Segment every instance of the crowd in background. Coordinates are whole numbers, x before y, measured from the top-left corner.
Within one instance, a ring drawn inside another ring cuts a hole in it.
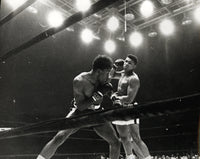
[[[200,159],[200,155],[199,155],[196,153],[182,153],[180,154],[176,153],[178,154],[164,155],[154,155],[153,154],[152,159]],[[106,157],[106,155],[102,155],[101,154],[100,159],[108,159],[110,158]],[[125,159],[126,157],[124,155],[120,155],[120,159]],[[137,156],[136,159],[138,159]]]

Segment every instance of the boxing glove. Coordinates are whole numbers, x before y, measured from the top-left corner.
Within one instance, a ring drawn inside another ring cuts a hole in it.
[[[118,96],[117,93],[118,92],[113,93],[111,96],[111,100],[113,101],[113,105],[116,106],[122,106],[122,104],[120,100],[117,96]]]
[[[114,101],[119,99],[118,97],[117,99],[118,93],[116,92],[111,95],[111,100]]]
[[[99,86],[97,90],[99,91],[97,92],[101,92],[103,96],[107,96],[110,97],[113,91],[113,87],[111,83],[106,83],[106,84]]]
[[[100,105],[102,103],[103,99],[103,94],[101,92],[97,91],[96,93],[95,91],[92,97],[93,101],[93,105]]]
[[[122,59],[118,59],[114,62],[113,67],[114,69],[118,71],[119,71],[123,70],[124,60]]]
[[[97,110],[100,109],[102,101],[103,101],[103,94],[100,92],[98,91],[94,93],[92,97],[93,103],[92,101],[92,105],[87,109]]]

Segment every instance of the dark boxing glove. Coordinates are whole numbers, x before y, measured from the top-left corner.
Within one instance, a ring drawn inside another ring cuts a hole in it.
[[[123,70],[124,60],[122,59],[118,59],[114,62],[113,67],[114,69],[118,71],[119,71]]]
[[[93,104],[96,105],[100,105],[102,103],[103,99],[103,94],[100,92],[98,91],[94,93],[92,97],[93,101]]]
[[[110,97],[113,91],[113,87],[111,83],[106,83],[106,84],[99,86],[99,88],[97,90],[102,93],[103,96],[107,96]]]
[[[96,93],[95,91],[92,97],[92,101],[93,100],[92,104],[88,109],[96,110],[100,108],[101,106],[101,104],[103,100],[103,94],[101,92],[97,91]]]

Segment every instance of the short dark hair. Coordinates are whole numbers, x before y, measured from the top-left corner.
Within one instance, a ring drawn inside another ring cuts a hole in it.
[[[112,59],[108,56],[104,55],[98,55],[93,61],[93,67],[92,65],[93,69],[94,70],[101,69],[102,70],[107,69],[111,69],[113,64],[113,63]]]
[[[131,59],[135,64],[135,66],[138,62],[138,60],[137,56],[136,56],[132,54],[128,54],[128,56],[127,57]]]

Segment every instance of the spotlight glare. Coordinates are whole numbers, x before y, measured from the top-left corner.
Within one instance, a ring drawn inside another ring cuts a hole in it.
[[[125,41],[125,37],[124,36],[120,36],[115,39],[118,39],[120,41]]]
[[[162,21],[159,26],[160,30],[163,34],[167,36],[172,34],[174,32],[175,28],[174,23],[170,20],[166,19]]]
[[[101,40],[101,39],[98,35],[94,35],[93,38],[97,40]]]
[[[107,23],[107,27],[110,31],[114,31],[113,32],[117,30],[119,26],[119,20],[114,16],[113,16],[110,18],[109,19]]]
[[[47,18],[49,19],[47,19],[50,26],[54,27],[58,27],[62,25],[64,20],[64,19],[61,13],[57,11],[53,11],[49,13]]]
[[[28,7],[29,12],[36,14],[38,13],[37,9],[31,6]]]
[[[19,7],[27,1],[25,0],[8,0],[7,3],[14,9],[18,8]]]
[[[89,0],[76,0],[76,8],[80,11],[84,12],[90,9],[91,5],[91,1]]]
[[[74,32],[74,27],[70,26],[72,27],[67,27],[66,30],[70,32]]]
[[[130,11],[129,11],[125,14],[124,18],[125,16],[125,20],[130,21],[134,19],[135,19],[135,15]]]
[[[192,20],[187,17],[185,17],[182,21],[182,25],[184,26],[189,25],[192,23]]]
[[[154,6],[152,2],[148,0],[145,0],[142,4],[140,10],[140,11],[145,18],[147,18],[151,16],[153,12],[154,8]]]
[[[152,30],[148,33],[149,38],[150,37],[153,38],[157,36],[158,34],[156,31]]]
[[[197,23],[200,24],[200,7],[198,7],[198,8],[194,10],[194,18]]]
[[[116,50],[116,46],[114,41],[112,40],[107,40],[105,43],[104,47],[106,52],[110,54],[111,54]]]
[[[129,38],[129,41],[132,46],[137,47],[142,43],[143,39],[142,34],[138,32],[134,31],[136,32],[132,32]]]
[[[91,41],[92,43],[93,37],[93,33],[89,28],[88,30],[87,28],[83,30],[81,34],[81,39],[82,39],[84,43],[89,44]]]

